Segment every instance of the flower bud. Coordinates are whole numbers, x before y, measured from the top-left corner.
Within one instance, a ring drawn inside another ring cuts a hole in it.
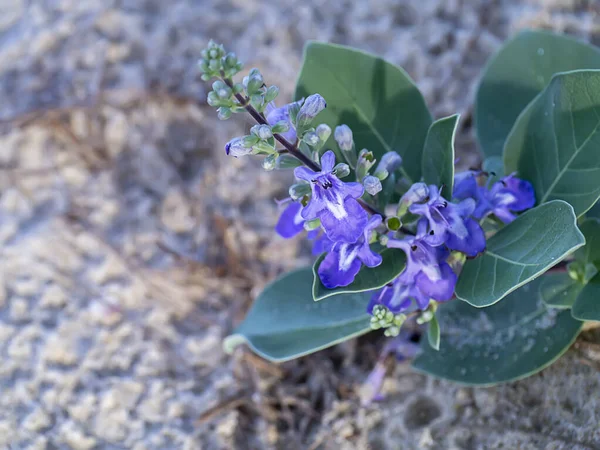
[[[295,124],[297,129],[302,129],[306,128],[319,113],[325,109],[326,103],[324,99],[321,95],[317,94],[313,94],[308,97],[303,104],[300,109],[297,115]]]
[[[382,186],[381,182],[377,177],[369,175],[370,176],[366,176],[363,180],[363,185],[367,193],[374,196],[382,190]]]
[[[331,134],[331,129],[328,125],[324,124],[319,124],[321,125],[318,125],[315,131],[319,138],[324,144],[330,136]]]
[[[242,83],[247,94],[251,96],[254,94],[263,86],[264,82],[263,78],[259,70],[254,67],[247,76],[243,78],[243,82]]]
[[[271,128],[272,132],[276,134],[280,134],[284,133],[288,131],[290,127],[288,122],[284,120],[278,122]]]
[[[317,218],[312,220],[306,221],[304,223],[304,227],[307,231],[311,231],[316,229],[320,227],[321,226],[321,222],[319,218]]]
[[[248,135],[241,138],[241,142],[245,147],[250,148],[259,142],[259,138],[256,135],[252,134]]]
[[[350,168],[347,164],[343,163],[339,163],[334,167],[333,171],[338,178],[343,178],[349,175],[350,173]]]
[[[279,93],[279,89],[278,87],[273,85],[268,88],[267,89],[264,96],[265,100],[265,103],[268,103],[272,101],[277,97]]]
[[[416,319],[417,324],[421,325],[430,321],[433,319],[434,315],[433,311],[427,310],[426,310]]]
[[[372,152],[368,151],[366,148],[360,151],[356,165],[356,175],[358,180],[363,180],[367,175],[370,170],[373,166],[375,164],[376,160]]]
[[[311,186],[307,183],[299,183],[291,185],[288,192],[291,198],[295,201],[311,193]]]
[[[401,220],[397,217],[394,216],[386,218],[385,224],[389,231],[396,231],[400,229],[402,225],[402,224]]]
[[[256,125],[251,128],[250,132],[259,138],[259,139],[264,140],[271,138],[273,135],[270,126],[266,125],[262,124],[264,125]]]
[[[402,162],[402,158],[398,153],[394,152],[387,152],[382,156],[378,165],[375,171],[375,176],[382,180],[386,179],[389,175],[399,168]]]
[[[311,132],[307,132],[302,136],[302,140],[307,144],[312,147],[317,146],[320,142],[320,140],[318,136],[315,132],[309,131]]]
[[[232,113],[231,109],[227,107],[221,107],[217,109],[218,114],[218,118],[221,120],[226,120],[230,118]]]
[[[408,212],[408,208],[414,203],[421,202],[425,200],[429,194],[428,186],[424,183],[418,182],[420,183],[414,183],[405,194],[401,197],[396,214],[398,217],[402,217]]]
[[[231,156],[238,157],[247,155],[253,152],[252,148],[244,146],[242,142],[242,138],[237,137],[233,139],[226,144],[225,149],[226,154]]]
[[[267,171],[271,171],[275,169],[276,168],[277,156],[276,154],[270,154],[263,159],[262,165],[263,169]]]
[[[336,127],[334,134],[334,138],[339,147],[343,151],[352,151],[354,143],[353,140],[353,135],[351,129],[347,125],[343,124]]]

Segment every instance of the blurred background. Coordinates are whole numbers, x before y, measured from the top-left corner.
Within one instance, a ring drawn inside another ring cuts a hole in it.
[[[385,400],[363,409],[360,405],[361,388],[383,345],[377,335],[362,338],[296,361],[274,366],[243,350],[230,357],[222,352],[221,341],[241,318],[264,284],[283,271],[309,263],[310,257],[300,240],[284,241],[271,232],[278,214],[274,199],[284,197],[290,173],[263,173],[258,160],[225,158],[223,145],[250,125],[240,116],[222,123],[205,103],[207,86],[200,81],[195,63],[210,37],[222,42],[250,67],[259,67],[268,83],[281,87],[280,102],[291,99],[305,41],[315,39],[350,45],[379,54],[404,67],[417,83],[435,116],[462,113],[458,150],[465,163],[477,160],[471,117],[476,82],[484,64],[504,40],[521,28],[545,28],[565,32],[600,46],[600,0],[375,0],[371,1],[121,0],[0,0],[0,449],[400,449],[427,448],[600,449],[599,355],[583,338],[555,365],[530,379],[494,388],[469,389],[414,373],[404,364],[391,364],[384,388]]]

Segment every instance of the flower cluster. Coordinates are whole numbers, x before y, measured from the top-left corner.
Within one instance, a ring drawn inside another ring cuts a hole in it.
[[[275,228],[280,237],[290,238],[306,230],[313,243],[313,254],[324,254],[316,272],[325,287],[331,289],[350,285],[363,267],[373,268],[383,264],[382,250],[405,253],[406,267],[393,281],[373,294],[368,308],[373,329],[385,329],[386,335],[396,336],[408,314],[419,310],[419,322],[431,320],[437,304],[453,298],[458,272],[467,257],[475,257],[486,249],[486,237],[481,225],[492,216],[490,223],[511,223],[517,213],[532,207],[536,201],[532,185],[512,174],[493,182],[481,183],[488,173],[472,170],[455,175],[453,192],[446,192],[444,187],[417,182],[410,185],[396,172],[403,162],[401,156],[392,151],[378,157],[367,149],[357,151],[351,129],[346,125],[338,125],[333,133],[335,149],[324,148],[333,131],[327,124],[313,125],[314,120],[328,105],[319,93],[277,108],[274,101],[280,91],[274,86],[267,86],[258,70],[253,68],[240,84],[232,80],[242,67],[233,54],[226,54],[222,47],[211,42],[200,63],[206,77],[217,77],[207,102],[218,109],[220,119],[227,119],[234,113],[246,111],[257,121],[248,135],[234,138],[224,148],[230,156],[262,155],[264,169],[293,168],[296,181],[289,189],[289,197],[281,202],[285,207]],[[393,215],[386,216],[374,206],[389,207],[389,199],[396,194],[402,194]],[[383,192],[383,180],[389,192]],[[353,180],[342,181],[351,175]]]

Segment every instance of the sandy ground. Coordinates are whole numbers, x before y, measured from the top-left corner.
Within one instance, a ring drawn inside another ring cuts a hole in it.
[[[284,195],[290,174],[264,174],[256,161],[225,158],[223,144],[249,125],[240,118],[221,124],[205,103],[206,88],[200,81],[194,64],[210,36],[220,40],[282,89],[282,96],[291,95],[305,40],[317,39],[352,45],[378,53],[403,66],[418,83],[436,117],[460,111],[465,119],[458,141],[465,162],[475,157],[470,117],[476,80],[486,59],[507,36],[524,27],[544,27],[564,31],[600,45],[600,4],[595,0],[405,0],[377,0],[369,2],[277,1],[44,0],[0,2],[0,364],[0,449],[476,449],[600,449],[600,373],[590,334],[554,366],[527,380],[494,388],[470,389],[413,373],[404,365],[392,366],[384,388],[387,399],[368,408],[360,408],[357,394],[383,343],[377,336],[365,337],[278,367],[242,351],[231,357],[222,353],[221,343],[264,284],[281,272],[310,262],[303,243],[276,239],[271,231],[278,213],[273,199]]]

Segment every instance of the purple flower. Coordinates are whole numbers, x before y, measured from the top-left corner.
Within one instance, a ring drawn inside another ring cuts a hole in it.
[[[266,107],[265,111],[266,119],[269,125],[273,126],[282,121],[287,123],[289,127],[287,131],[280,133],[285,139],[294,144],[297,138],[295,129],[291,121],[289,113],[289,108],[294,103],[287,104],[279,108],[276,107],[274,102],[270,102]],[[295,103],[299,106],[304,102],[301,100]]]
[[[412,204],[409,208],[410,213],[422,215],[427,221],[429,231],[426,240],[431,246],[438,246],[444,244],[450,249],[460,251],[470,256],[474,256],[485,250],[486,242],[484,233],[478,223],[470,217],[474,210],[477,203],[472,199],[466,199],[457,204],[450,203],[443,198],[435,185],[430,185],[428,202],[420,204]]]
[[[355,243],[359,238],[368,222],[368,216],[356,199],[362,196],[364,189],[360,183],[354,182],[345,183],[339,180],[332,172],[335,164],[335,156],[333,151],[327,151],[321,158],[322,168],[321,172],[315,172],[305,167],[297,167],[294,172],[296,177],[311,182],[312,194],[310,201],[302,210],[302,217],[306,220],[320,219],[323,228],[329,239],[335,242]]]
[[[382,218],[378,215],[373,215],[364,229],[361,238],[355,243],[336,242],[333,246],[331,250],[319,265],[318,272],[319,277],[324,286],[329,289],[337,287],[350,285],[363,264],[368,267],[375,267],[382,263],[382,256],[373,252],[369,245],[370,236],[372,231],[381,224]]]
[[[333,247],[334,243],[323,233],[319,229],[313,230],[308,233],[308,238],[313,240],[313,244],[312,253],[315,256],[319,255],[322,253],[331,251]]]
[[[477,181],[477,176],[480,172],[471,170],[462,172],[455,175],[454,180],[454,185],[452,197],[457,199],[462,200],[469,198],[477,198],[478,194],[479,187]]]
[[[474,218],[481,219],[492,213],[505,223],[511,223],[516,217],[514,212],[520,212],[535,206],[535,196],[534,189],[531,183],[518,178],[512,174],[503,178],[494,184],[490,190],[481,188],[478,198],[478,202],[473,214]]]
[[[393,240],[388,241],[387,247],[402,249],[406,254],[407,260],[405,270],[390,284],[374,294],[368,308],[368,312],[372,312],[374,306],[380,304],[386,306],[394,315],[408,310],[414,302],[419,309],[423,310],[427,308],[431,299],[439,301],[446,301],[451,299],[453,295],[457,277],[445,260],[448,256],[448,251],[443,247],[432,247],[426,242],[422,233],[424,224],[419,226],[421,233],[415,238],[407,238],[403,240]]]
[[[288,239],[293,237],[304,230],[304,220],[301,215],[302,207],[301,203],[297,202],[291,202],[282,213],[275,227],[275,231],[283,238]]]

